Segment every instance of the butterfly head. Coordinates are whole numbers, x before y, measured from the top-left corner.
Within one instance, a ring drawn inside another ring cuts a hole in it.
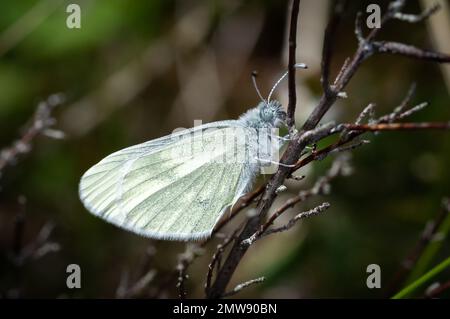
[[[259,117],[261,121],[266,125],[263,126],[276,127],[278,128],[286,124],[285,123],[286,117],[286,113],[283,109],[281,103],[275,100],[267,102],[266,101],[259,103],[257,108],[259,111]]]
[[[251,109],[242,115],[239,120],[247,127],[260,128],[279,128],[286,125],[285,121],[286,119],[286,113],[283,109],[281,103],[275,100],[269,102],[265,101],[260,102],[257,107]]]

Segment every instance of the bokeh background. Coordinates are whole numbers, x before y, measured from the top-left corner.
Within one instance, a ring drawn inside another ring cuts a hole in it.
[[[0,178],[0,294],[4,297],[63,297],[92,298],[121,296],[116,290],[128,279],[129,284],[153,268],[155,277],[136,297],[177,297],[175,283],[167,283],[186,244],[149,240],[114,227],[88,213],[78,199],[78,181],[85,170],[113,151],[167,134],[177,127],[191,127],[195,118],[206,122],[234,118],[259,102],[249,74],[254,70],[259,70],[258,82],[263,94],[267,94],[274,82],[286,70],[286,34],[289,5],[287,1],[241,1],[146,0],[70,1],[81,6],[81,29],[67,29],[66,1],[47,0],[3,1],[0,19],[0,147],[8,147],[18,136],[40,102],[57,91],[65,94],[67,102],[55,110],[56,126],[67,135],[62,141],[40,135],[30,153],[5,170]],[[310,208],[318,201],[328,200],[333,206],[324,214],[301,223],[289,232],[272,236],[257,242],[241,263],[230,286],[263,275],[267,281],[242,292],[235,297],[276,298],[331,297],[336,298],[385,297],[391,280],[403,260],[414,247],[425,224],[439,213],[442,198],[450,194],[450,135],[445,132],[393,132],[367,136],[373,143],[353,151],[353,175],[336,179],[328,196],[304,203],[289,214]],[[352,121],[367,103],[375,102],[378,116],[389,112],[400,103],[412,83],[417,83],[417,91],[412,103],[429,102],[430,106],[412,117],[410,121],[449,121],[450,70],[435,64],[393,56],[376,56],[365,62],[347,88],[348,98],[337,103],[327,116],[327,120]],[[321,95],[319,77],[322,40],[331,2],[306,0],[300,3],[298,61],[308,64],[309,70],[297,72],[299,101],[296,123],[301,123]],[[378,36],[427,48],[449,48],[450,37],[448,2],[443,0],[444,9],[428,23],[410,24],[390,22]],[[353,30],[356,12],[375,2],[386,8],[386,1],[351,1],[337,35],[333,59],[333,73],[357,46]],[[14,263],[14,231],[18,216],[25,215],[23,247],[33,243],[43,227],[50,222],[54,227],[48,241],[55,243],[43,257],[28,258],[21,266]],[[207,265],[218,241],[214,240],[189,270],[188,297],[202,297]],[[306,177],[304,181],[290,184],[277,203],[312,184],[330,166],[330,158],[301,170]],[[450,254],[449,240],[441,237],[425,264],[426,270]],[[66,287],[66,266],[73,263],[80,265],[82,272],[82,288],[71,290]],[[382,289],[366,288],[366,266],[379,263],[382,273]],[[418,13],[424,3],[409,1],[406,11]],[[285,82],[275,94],[286,106],[287,94]],[[448,270],[437,279],[444,281],[449,279]]]

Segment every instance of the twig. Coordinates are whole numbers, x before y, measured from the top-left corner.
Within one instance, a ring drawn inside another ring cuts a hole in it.
[[[337,30],[347,1],[345,0],[339,0],[334,1],[333,8],[334,8],[332,16],[326,28],[324,36],[322,52],[321,71],[321,82],[323,90],[325,95],[329,95],[332,88],[331,89],[329,81],[330,73],[330,68],[332,53],[336,37]]]
[[[54,224],[51,222],[47,222],[40,230],[36,238],[27,245],[21,250],[19,255],[15,256],[13,260],[17,266],[22,266],[27,260],[32,259],[36,260],[41,258],[49,253],[59,251],[61,247],[59,243],[53,242],[49,240],[54,228]]]
[[[41,258],[50,253],[56,252],[60,251],[61,247],[61,246],[59,243],[47,241],[42,245],[36,249],[32,256],[34,260],[40,259]]]
[[[323,94],[318,104],[305,122],[302,128],[305,131],[312,129],[318,124],[325,114],[334,103],[338,97],[338,95],[348,83],[356,72],[360,65],[369,57],[376,53],[382,53],[397,54],[422,60],[443,63],[450,63],[450,55],[432,51],[425,50],[401,43],[393,42],[379,41],[375,42],[373,41],[381,28],[375,28],[364,38],[360,29],[359,31],[358,16],[355,25],[355,33],[357,36],[359,45],[357,50],[349,62],[346,60],[341,69],[335,81],[334,86],[333,94]],[[390,3],[388,11],[381,19],[382,28],[386,22],[394,17],[396,13],[400,12],[404,5],[404,1],[397,0]]]
[[[336,130],[335,123],[333,122],[329,122],[314,129],[306,132],[299,137],[299,141],[303,144],[306,145],[313,144],[324,138],[336,133],[335,130]]]
[[[258,283],[262,283],[265,279],[265,277],[260,277],[240,284],[235,287],[232,291],[224,293],[222,296],[223,297],[229,297],[236,294],[242,290],[250,286]]]
[[[277,215],[273,214],[269,223],[269,221],[262,227],[266,226],[264,230],[259,231],[247,239],[242,242],[242,244],[250,246],[256,241],[271,234],[276,233],[283,232],[288,230],[294,226],[299,220],[308,218],[317,215],[321,213],[330,207],[330,203],[325,202],[320,205],[315,207],[314,208],[304,212],[302,212],[296,215],[286,224],[282,226],[275,228],[269,228],[273,223],[277,217],[281,216],[281,213]]]
[[[129,298],[139,296],[143,293],[144,289],[148,287],[155,277],[157,272],[155,269],[150,267],[153,259],[156,253],[156,249],[151,243],[147,248],[138,268],[138,272],[134,281],[134,283],[129,284],[129,271],[126,270],[122,272],[121,279],[118,286],[116,290],[116,298]]]
[[[316,160],[321,160],[333,153],[353,149],[364,144],[367,144],[367,141],[362,141],[352,145],[347,146],[346,144],[368,131],[358,130],[354,130],[352,131],[344,127],[334,127],[334,133],[340,131],[341,131],[341,136],[338,141],[320,150],[317,150],[308,156],[297,161],[294,171]],[[424,107],[426,103],[423,103],[413,107],[411,109],[404,111],[408,105],[412,96],[414,86],[412,86],[400,105],[392,112],[377,119],[370,120],[370,122],[377,124],[385,124],[411,115]],[[362,118],[365,117],[364,113],[366,113],[368,108],[373,110],[374,104],[371,104],[363,110],[358,117],[355,123],[362,121]],[[398,113],[402,111],[404,113]]]
[[[129,288],[128,287],[128,276],[126,272],[123,281],[122,279],[120,284],[116,294],[117,298],[128,298],[139,295],[153,280],[157,273],[155,269],[150,269],[138,280]]]
[[[282,226],[275,228],[273,228],[269,229],[260,236],[260,238],[275,233],[283,232],[288,230],[294,226],[297,222],[303,219],[305,219],[318,215],[326,210],[331,206],[328,202],[325,202],[315,207],[314,208],[304,212],[302,212],[296,215],[286,224]]]
[[[222,243],[217,246],[216,251],[213,255],[212,259],[209,265],[208,266],[208,270],[205,283],[205,293],[208,294],[208,290],[210,289],[212,276],[213,276],[214,269],[216,265],[220,268],[220,259],[226,247],[235,239],[237,234],[240,228],[236,228],[231,235],[226,238],[225,239]]]
[[[395,108],[393,112],[387,115],[386,118],[382,118],[379,122],[385,122],[390,123],[394,121],[399,119],[399,115],[405,111],[412,99],[416,91],[416,87],[417,87],[416,83],[412,83],[406,95],[398,107]],[[361,123],[356,123],[359,124]]]
[[[55,121],[51,116],[53,109],[64,102],[63,96],[60,94],[56,94],[50,96],[46,101],[39,103],[37,108],[29,125],[26,129],[23,135],[10,146],[1,150],[0,151],[0,177],[5,167],[13,164],[17,161],[18,157],[27,153],[30,151],[33,140],[40,134],[46,131],[50,126],[54,125]]]
[[[355,35],[359,45],[361,46],[364,45],[365,41],[364,35],[362,29],[362,21],[361,23],[362,17],[362,13],[360,12],[358,12],[356,16],[354,29]]]
[[[417,23],[422,21],[426,19],[436,12],[440,9],[440,5],[439,4],[435,4],[420,14],[416,15],[412,14],[407,14],[400,12],[396,12],[393,16],[393,18],[406,22],[413,23]]]
[[[372,47],[375,53],[385,53],[397,55],[400,55],[411,58],[440,63],[450,63],[450,56],[446,54],[420,48],[402,43],[389,41],[377,41],[372,43]]]
[[[349,57],[345,59],[343,64],[339,72],[334,81],[333,86],[337,86],[335,85],[340,82],[344,72],[348,67],[351,61],[351,60]]]
[[[328,154],[344,152],[353,150],[364,145],[366,145],[370,143],[370,141],[368,140],[360,140],[356,142],[348,145],[344,145],[339,147],[337,147],[328,153]]]
[[[186,246],[186,251],[179,256],[179,260],[177,266],[178,275],[177,282],[177,286],[179,294],[179,299],[186,299],[187,293],[185,287],[185,282],[188,278],[187,271],[188,266],[191,264],[192,260],[203,253],[203,249],[198,246],[199,245],[195,244],[187,243]]]
[[[116,289],[115,297],[121,299],[126,297],[127,295],[129,276],[129,271],[127,270],[123,270],[121,274],[121,275],[118,287]]]
[[[375,104],[371,103],[365,108],[364,108],[362,112],[360,113],[355,122],[355,124],[362,124],[363,120],[368,117],[369,117],[369,123],[373,116]]]
[[[268,228],[272,225],[277,218],[290,208],[303,201],[313,196],[325,194],[329,188],[329,183],[343,172],[345,166],[347,166],[347,162],[348,158],[345,156],[341,156],[336,159],[333,163],[331,167],[325,175],[318,179],[312,188],[299,192],[299,194],[293,197],[288,200],[273,213],[263,225],[256,231],[250,236],[242,241],[242,246],[250,246],[253,242],[264,234]]]
[[[307,144],[315,142],[326,137],[340,132],[343,134],[341,138],[338,142],[323,149],[312,153],[309,157],[299,160],[295,165],[293,171],[294,171],[316,159],[322,159],[328,154],[332,152],[340,152],[346,150],[350,150],[368,143],[369,141],[364,140],[352,145],[341,147],[345,144],[352,140],[357,136],[365,132],[394,131],[427,130],[450,130],[450,122],[430,122],[408,123],[383,123],[381,120],[385,118],[381,118],[376,124],[366,124],[344,123],[338,125],[330,128],[331,123],[322,127],[308,132],[303,135],[303,141]],[[427,106],[427,103],[422,103],[400,114],[396,115],[397,118],[403,118],[411,115]],[[388,119],[393,118],[391,113],[390,115],[386,117]]]
[[[415,113],[420,111],[429,105],[428,104],[427,102],[424,102],[408,110],[407,110],[399,115],[398,118],[400,120],[404,118],[408,117]]]
[[[345,129],[355,131],[389,131],[412,130],[445,130],[450,129],[450,122],[421,122],[419,123],[391,123],[369,124],[339,124],[335,130],[338,131]]]
[[[371,103],[362,110],[355,121],[355,124],[362,124],[364,119],[367,117],[369,117],[368,123],[369,121],[370,123],[373,119],[375,104]],[[352,133],[354,136],[355,132],[348,132],[350,131],[344,128],[341,133],[341,135],[340,139],[343,140],[351,140],[352,138]]]
[[[293,0],[291,12],[290,26],[289,33],[289,45],[288,68],[288,81],[289,99],[287,109],[287,123],[291,131],[295,124],[295,112],[297,100],[296,94],[295,73],[296,46],[297,30],[298,13],[299,13],[300,0]]]

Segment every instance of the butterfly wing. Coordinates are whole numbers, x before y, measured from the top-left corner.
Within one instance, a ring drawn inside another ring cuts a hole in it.
[[[80,197],[87,208],[96,215],[116,225],[147,237],[178,240],[193,240],[209,237],[214,226],[228,206],[233,204],[251,186],[258,169],[244,160],[230,160],[229,155],[234,155],[239,151],[245,151],[246,145],[242,139],[235,139],[237,132],[229,120],[226,124],[221,122],[206,125],[184,133],[159,139],[127,148],[110,155],[95,165],[84,174],[80,182]],[[212,127],[216,128],[211,131],[205,130]],[[230,143],[230,136],[236,142]],[[199,131],[203,134],[190,134]]]

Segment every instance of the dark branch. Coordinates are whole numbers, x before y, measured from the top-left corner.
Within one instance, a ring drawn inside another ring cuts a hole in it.
[[[298,16],[299,10],[300,0],[293,0],[290,23],[289,36],[289,51],[288,62],[288,80],[289,100],[287,110],[287,123],[290,129],[294,127],[295,123],[295,112],[297,100],[296,94],[295,71],[296,49],[297,27]]]
[[[329,81],[330,73],[330,68],[332,53],[333,48],[336,37],[337,30],[344,10],[345,4],[348,2],[345,0],[339,0],[334,2],[333,7],[333,13],[331,18],[326,28],[324,36],[322,53],[321,70],[322,68],[321,77],[321,82],[324,94],[329,95],[331,90]]]
[[[239,228],[235,230],[234,230],[231,236],[227,237],[222,243],[217,246],[216,252],[215,252],[209,265],[208,266],[208,270],[206,278],[205,287],[205,292],[207,295],[211,286],[211,282],[214,270],[217,265],[217,267],[219,271],[221,257],[223,253],[225,248],[234,240],[239,230]]]

